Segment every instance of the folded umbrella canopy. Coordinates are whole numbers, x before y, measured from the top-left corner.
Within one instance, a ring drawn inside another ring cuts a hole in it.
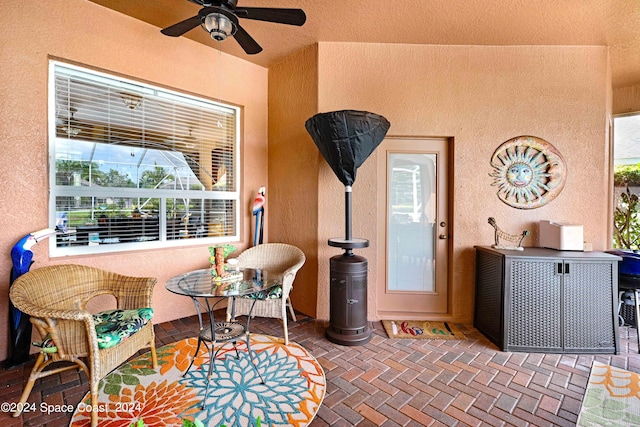
[[[382,116],[364,111],[344,110],[315,115],[306,121],[305,126],[320,151],[338,178],[345,185],[345,238],[332,238],[328,240],[329,246],[343,248],[345,253],[331,257],[330,262],[330,323],[325,335],[330,341],[343,345],[365,345],[371,339],[372,329],[367,319],[367,279],[368,261],[364,257],[353,254],[353,249],[369,247],[369,240],[351,237],[352,184],[355,182],[357,170],[383,140],[390,126],[389,122]]]
[[[357,168],[360,167],[385,137],[390,125],[387,119],[379,115],[365,111],[347,110],[316,114],[305,122],[305,126],[320,151],[338,178],[345,186],[345,240],[329,239],[329,245],[345,248],[351,254],[351,248],[368,246],[368,241],[356,241],[351,238],[351,186],[355,182]]]
[[[350,186],[355,182],[357,170],[383,140],[390,126],[389,120],[372,112],[350,110],[337,111],[317,114],[306,121],[305,126],[320,151],[340,181],[346,186]]]

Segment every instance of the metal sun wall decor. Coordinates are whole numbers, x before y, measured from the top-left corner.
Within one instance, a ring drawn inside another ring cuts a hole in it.
[[[495,172],[488,174],[495,179],[492,185],[498,187],[497,195],[501,201],[515,208],[522,209],[534,209],[545,205],[557,197],[564,187],[567,172],[565,160],[555,147],[548,142],[540,138],[532,136],[519,136],[506,141],[496,149],[491,159],[491,165]]]

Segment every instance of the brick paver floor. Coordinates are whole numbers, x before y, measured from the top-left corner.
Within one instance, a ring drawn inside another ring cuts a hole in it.
[[[567,355],[532,353],[503,353],[470,325],[457,325],[468,338],[458,341],[389,339],[380,322],[373,322],[374,332],[371,341],[363,346],[342,346],[329,342],[324,336],[325,323],[299,314],[298,321],[289,323],[290,339],[308,349],[323,366],[327,380],[327,391],[323,404],[310,426],[575,426],[593,360],[640,373],[640,358],[634,328],[620,327],[621,355]],[[37,381],[29,400],[37,404],[68,405],[74,408],[89,389],[85,374],[71,371]],[[5,426],[68,426],[72,413],[62,411],[48,415],[37,410],[14,419],[6,412],[0,413],[0,425]],[[198,319],[194,316],[155,325],[158,347],[196,334]],[[1,383],[0,402],[17,402],[33,362],[0,372]],[[257,318],[251,322],[252,332],[281,336],[282,330],[278,320]]]

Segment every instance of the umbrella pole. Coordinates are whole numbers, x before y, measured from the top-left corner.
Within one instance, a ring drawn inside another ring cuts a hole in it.
[[[345,234],[346,234],[345,238],[347,242],[352,241],[352,188],[350,185],[346,185],[345,188]],[[345,248],[345,254],[349,255],[353,255],[352,248]]]

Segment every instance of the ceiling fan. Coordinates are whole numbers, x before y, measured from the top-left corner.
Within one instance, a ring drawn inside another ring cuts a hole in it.
[[[68,116],[65,120],[60,120],[58,125],[56,127],[57,129],[70,137],[76,137],[82,130],[83,126],[81,122],[75,119],[74,115],[78,110],[74,107],[70,107]]]
[[[160,30],[163,34],[174,37],[178,37],[200,25],[209,33],[214,40],[223,41],[229,36],[233,36],[247,54],[256,54],[262,51],[262,47],[247,33],[239,23],[239,18],[249,19],[291,25],[302,26],[306,20],[306,16],[303,10],[299,9],[279,8],[236,7],[238,0],[188,0],[203,7],[197,15]]]

